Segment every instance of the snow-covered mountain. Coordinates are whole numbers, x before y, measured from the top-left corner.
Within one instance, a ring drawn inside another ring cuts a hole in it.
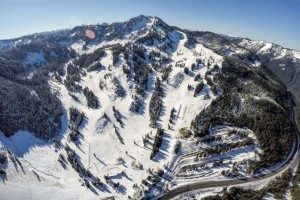
[[[266,66],[294,93],[295,97],[299,98],[300,81],[299,77],[300,73],[300,52],[295,50],[282,47],[276,44],[262,41],[258,41],[252,40],[245,38],[226,36],[213,33],[209,32],[205,32],[193,31],[195,32],[190,32],[198,41],[204,44],[208,47],[217,51],[221,54],[228,56],[236,56],[245,59],[249,60],[255,65],[261,64]]]
[[[298,88],[299,52],[272,44],[240,38],[226,37],[208,32],[190,31],[170,26],[158,18],[143,15],[118,23],[80,26],[70,29],[34,34],[15,39],[0,41],[0,165],[2,182],[0,186],[1,199],[96,199],[113,196],[117,199],[126,199],[157,198],[167,190],[198,181],[234,179],[267,172],[280,166],[276,164],[286,160],[293,145],[293,125],[289,115],[289,101],[287,89],[272,73],[269,68],[280,78],[282,77],[276,67],[293,73],[293,81],[282,79],[287,86]]]

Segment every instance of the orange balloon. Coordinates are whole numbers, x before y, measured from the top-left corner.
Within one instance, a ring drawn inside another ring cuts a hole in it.
[[[94,32],[90,30],[86,30],[86,32],[85,32],[87,37],[90,39],[94,39],[95,37],[95,33]]]

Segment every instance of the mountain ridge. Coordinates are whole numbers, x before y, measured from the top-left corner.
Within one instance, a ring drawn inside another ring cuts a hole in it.
[[[18,40],[22,38],[37,36],[42,35],[48,35],[57,34],[58,32],[71,31],[80,28],[85,28],[101,26],[105,27],[110,26],[129,23],[134,23],[134,21],[138,21],[144,19],[151,20],[149,19],[154,19],[161,23],[170,27],[170,26],[165,23],[162,19],[156,16],[144,15],[138,15],[140,16],[129,18],[131,19],[122,22],[118,22],[106,23],[107,22],[92,24],[84,24],[75,26],[70,28],[62,29],[55,29],[57,30],[39,32],[31,34],[25,35],[19,37],[7,39],[1,39],[0,42],[6,42],[14,40]],[[233,36],[216,33],[209,31],[200,31],[198,30],[184,29],[190,32],[201,32],[206,33],[204,32],[212,33],[216,35],[219,35],[224,38],[227,39],[231,38],[232,39],[242,39],[265,43],[270,43],[278,46],[284,49],[291,50],[295,50],[293,51],[299,52],[299,50],[291,49],[292,48],[287,48],[272,42],[269,42],[261,40],[252,40],[249,38],[244,37],[240,36]],[[173,27],[178,29],[178,27],[174,26]]]

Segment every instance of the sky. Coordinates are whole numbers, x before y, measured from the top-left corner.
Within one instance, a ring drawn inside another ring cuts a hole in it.
[[[107,22],[121,22],[142,14],[145,15],[156,16],[160,18],[170,25],[193,30],[202,30],[259,40],[276,43],[285,47],[300,50],[300,0],[0,0],[0,39],[9,39],[33,33],[68,28],[88,23],[93,24]]]

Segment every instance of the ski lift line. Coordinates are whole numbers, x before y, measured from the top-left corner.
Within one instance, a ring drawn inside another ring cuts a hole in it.
[[[178,111],[177,118],[181,118],[178,116],[180,116],[181,106],[180,104]]]
[[[90,146],[91,146],[89,142],[89,155],[88,162],[88,166],[90,166],[90,148],[91,150]]]

